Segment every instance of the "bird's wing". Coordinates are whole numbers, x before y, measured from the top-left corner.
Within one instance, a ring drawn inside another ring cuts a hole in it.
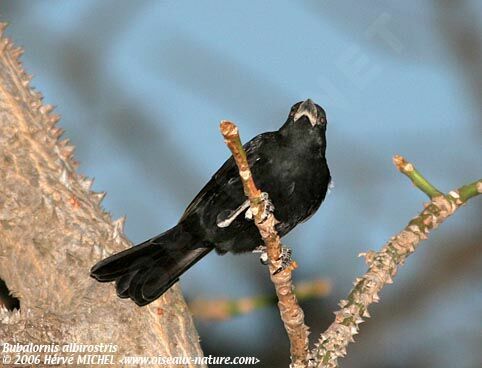
[[[240,180],[238,169],[233,157],[232,155],[218,170],[204,187],[197,195],[188,206],[180,220],[181,222],[183,220],[192,213],[194,209],[198,207],[202,201],[209,197],[217,191],[218,191],[230,182]],[[252,170],[255,165],[259,165],[264,159],[258,155],[259,149],[264,145],[273,143],[276,139],[276,132],[266,132],[255,137],[243,146],[247,156],[248,164]]]

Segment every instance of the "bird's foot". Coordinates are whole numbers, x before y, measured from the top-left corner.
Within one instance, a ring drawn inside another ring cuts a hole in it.
[[[296,264],[292,258],[292,250],[289,248],[281,246],[281,254],[279,260],[281,260],[281,266],[272,274],[275,275],[281,272],[290,267],[296,268]],[[264,265],[268,265],[269,263],[267,252],[267,247],[263,245],[260,245],[251,252],[255,254],[260,254],[260,262]]]
[[[261,253],[260,254],[259,258],[261,263],[264,265],[268,265],[268,259],[267,250],[266,246],[262,245],[260,245],[251,252],[256,254],[259,253]]]
[[[292,258],[292,251],[290,248],[281,246],[281,254],[279,260],[281,260],[281,266],[272,274],[275,275],[296,264]]]
[[[269,197],[268,193],[262,191],[261,195],[263,202],[264,206],[263,211],[261,215],[261,220],[260,222],[262,223],[268,218],[269,214],[273,213],[274,211],[274,206]],[[253,216],[251,209],[252,208],[248,208],[245,214],[245,218],[251,220],[252,220]]]
[[[268,217],[268,216],[274,212],[274,206],[269,197],[268,193],[264,192],[262,192],[261,196],[262,196],[264,204],[264,207],[261,219],[261,223],[265,221]]]

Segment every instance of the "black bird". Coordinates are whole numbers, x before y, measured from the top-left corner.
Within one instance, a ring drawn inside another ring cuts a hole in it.
[[[138,245],[102,260],[91,269],[91,276],[101,282],[115,281],[118,297],[130,298],[140,306],[146,305],[159,297],[175,283],[184,272],[213,249],[222,254],[229,252],[238,253],[256,250],[263,243],[257,228],[249,216],[249,207],[234,159],[230,157],[220,168],[189,205],[177,225],[163,233]],[[323,109],[308,99],[293,106],[285,123],[278,131],[260,134],[244,145],[255,183],[263,192],[267,193],[274,207],[274,215],[278,219],[277,230],[282,238],[298,224],[305,221],[316,212],[324,199],[331,179],[325,156],[326,144],[326,115]]]

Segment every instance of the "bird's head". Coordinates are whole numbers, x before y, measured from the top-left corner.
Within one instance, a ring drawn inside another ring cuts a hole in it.
[[[299,102],[292,106],[288,119],[293,121],[295,124],[305,122],[309,122],[312,127],[318,126],[324,127],[327,122],[326,118],[326,114],[323,108],[316,104],[310,99]]]

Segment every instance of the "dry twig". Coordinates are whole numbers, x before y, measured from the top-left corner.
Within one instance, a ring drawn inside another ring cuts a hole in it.
[[[245,194],[248,198],[255,223],[267,248],[270,275],[279,300],[278,305],[282,319],[290,341],[290,350],[292,362],[292,367],[306,367],[308,359],[308,338],[309,330],[304,321],[304,314],[296,299],[293,289],[291,274],[294,267],[289,267],[279,273],[273,274],[281,267],[281,241],[275,229],[277,221],[271,212],[265,213],[265,202],[260,191],[255,185],[239,135],[236,125],[228,121],[222,121],[219,127],[227,145],[231,151],[238,167],[240,176],[242,180]]]

